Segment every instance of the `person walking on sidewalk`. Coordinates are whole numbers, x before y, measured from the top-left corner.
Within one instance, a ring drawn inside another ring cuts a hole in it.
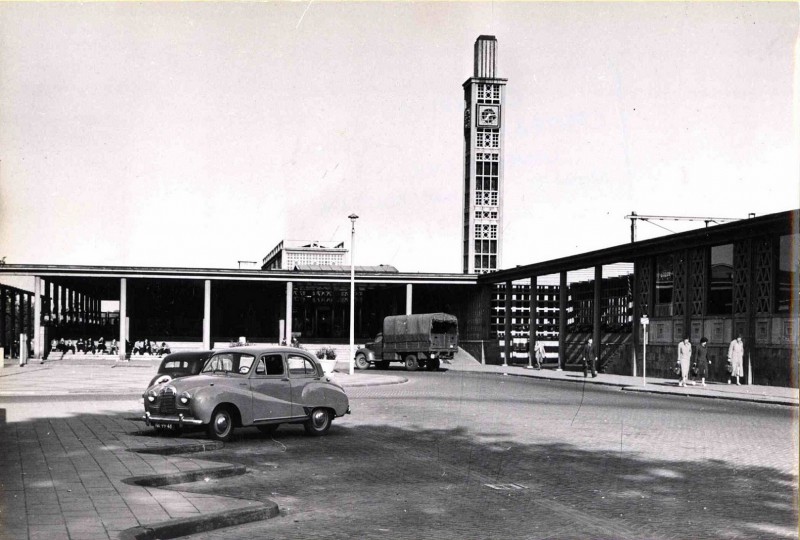
[[[702,337],[700,344],[697,350],[695,359],[697,368],[697,377],[700,377],[702,386],[706,386],[705,380],[708,375],[708,367],[711,362],[708,358],[708,353],[707,344],[708,340],[706,337]]]
[[[545,350],[544,345],[542,341],[537,339],[535,345],[534,352],[536,360],[536,368],[541,370],[543,361],[545,356]]]
[[[744,350],[741,332],[730,344],[727,356],[728,361],[731,365],[731,371],[728,380],[728,384],[731,384],[731,376],[736,377],[736,384],[740,385],[739,379],[743,374],[743,356]]]
[[[677,386],[686,386],[691,363],[692,349],[689,337],[687,335],[678,345],[678,363],[680,364],[681,380]],[[690,381],[694,384],[694,381]]]
[[[587,377],[590,368],[593,377],[597,377],[596,366],[596,361],[597,359],[594,351],[593,342],[592,338],[589,338],[586,343],[584,347],[583,354],[583,365],[584,377]]]

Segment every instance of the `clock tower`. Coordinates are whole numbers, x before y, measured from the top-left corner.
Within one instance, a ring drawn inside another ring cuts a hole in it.
[[[474,75],[463,83],[464,95],[464,189],[462,247],[463,273],[484,273],[501,268],[502,246],[503,145],[504,103],[506,79],[496,77],[497,39],[493,36],[480,35],[474,44]]]

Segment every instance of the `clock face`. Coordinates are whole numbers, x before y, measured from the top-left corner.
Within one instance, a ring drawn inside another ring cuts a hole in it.
[[[494,105],[478,104],[477,107],[476,119],[477,127],[500,128],[500,105]]]

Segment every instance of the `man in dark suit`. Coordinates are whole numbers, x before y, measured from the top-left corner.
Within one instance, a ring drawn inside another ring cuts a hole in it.
[[[594,350],[592,338],[589,338],[584,346],[583,355],[583,365],[584,377],[588,377],[588,371],[590,370],[593,378],[597,376],[596,365],[597,358]]]

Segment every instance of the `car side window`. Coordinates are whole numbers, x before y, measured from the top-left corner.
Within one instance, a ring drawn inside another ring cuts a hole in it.
[[[250,355],[241,355],[239,362],[239,374],[248,374],[250,370],[255,359],[256,358]]]
[[[294,355],[290,355],[287,359],[290,375],[297,377],[312,377],[317,375],[315,366],[311,361],[301,356]]]
[[[271,355],[265,355],[260,358],[256,371],[256,375],[261,376],[280,376],[284,374],[284,369],[282,357],[280,354],[273,354]]]

